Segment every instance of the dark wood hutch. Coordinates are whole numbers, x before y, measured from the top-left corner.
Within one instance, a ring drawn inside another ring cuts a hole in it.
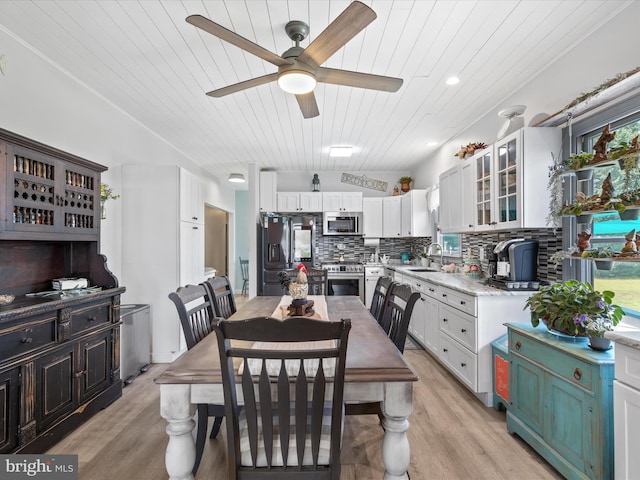
[[[4,130],[0,129],[0,204],[0,294],[14,294],[16,299],[10,304],[0,306],[0,453],[42,453],[85,420],[120,397],[122,393],[119,352],[120,296],[125,290],[106,266],[106,258],[100,254],[100,176],[106,167]],[[76,295],[31,296],[27,294],[52,290],[51,280],[62,277],[85,277],[92,286],[102,287],[99,292]]]

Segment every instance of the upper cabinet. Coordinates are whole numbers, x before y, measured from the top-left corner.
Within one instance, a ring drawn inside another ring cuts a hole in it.
[[[277,192],[277,212],[321,212],[323,204],[323,195],[319,192]]]
[[[433,235],[433,230],[427,204],[427,190],[414,190],[407,192],[401,196],[401,236],[406,237],[422,237]]]
[[[100,173],[107,168],[89,161],[44,145],[0,129],[0,175],[4,180],[0,182],[0,238],[6,239],[55,240],[99,240],[100,204]]]
[[[383,197],[366,197],[362,199],[363,211],[363,237],[370,238],[378,238],[383,237]]]
[[[259,207],[261,212],[274,212],[278,211],[277,202],[277,172],[273,171],[261,171],[259,174]]]
[[[363,212],[363,197],[361,192],[322,192],[322,212]]]
[[[548,175],[548,169],[552,161],[552,154],[557,154],[561,146],[561,130],[557,128],[531,127],[524,127],[497,142],[492,146],[478,153],[460,165],[459,184],[454,181],[455,169],[448,170],[441,175],[441,228],[443,232],[481,232],[519,228],[545,228],[548,209],[548,196],[543,194],[546,190]],[[459,204],[455,204],[457,197]]]
[[[402,237],[401,210],[401,196],[389,196],[387,197],[383,197],[383,201],[382,205],[383,209],[383,237],[388,238]]]
[[[204,188],[198,177],[180,167],[180,220],[193,223],[204,224]]]
[[[456,233],[461,230],[461,217],[460,213],[461,205],[461,201],[460,192],[462,191],[461,172],[460,164],[442,173],[439,179],[440,184],[439,189],[440,200],[439,203],[439,227],[442,233]]]

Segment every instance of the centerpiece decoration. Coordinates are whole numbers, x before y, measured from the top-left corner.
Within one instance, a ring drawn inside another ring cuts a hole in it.
[[[399,180],[400,185],[401,183],[401,188],[402,192],[408,192],[410,189],[410,185],[412,181],[413,183],[413,178],[409,176],[402,176]]]
[[[107,200],[114,199],[112,200],[118,199],[121,195],[113,195],[113,189],[108,185],[101,182],[100,189],[100,193],[101,215],[101,219],[106,219],[106,211],[105,204]]]
[[[535,328],[542,321],[550,331],[559,333],[574,337],[589,336],[594,329],[596,325],[610,325],[611,329],[618,324],[624,314],[623,310],[612,302],[615,293],[611,291],[597,291],[590,283],[573,280],[569,280],[564,282],[540,287],[539,291],[530,296],[525,304],[525,309],[530,307],[531,323]]]
[[[307,298],[308,294],[308,286],[307,271],[305,265],[301,263],[297,265],[298,272],[295,281],[292,281],[287,271],[280,271],[278,274],[281,286],[289,291],[289,294],[292,298],[292,302],[287,309],[290,316],[312,316],[315,312],[313,308],[314,301]]]

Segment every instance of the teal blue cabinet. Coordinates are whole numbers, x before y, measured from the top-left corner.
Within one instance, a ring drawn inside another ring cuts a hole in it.
[[[597,352],[590,349],[586,338],[576,339],[558,336],[548,332],[544,326],[533,328],[530,324],[514,323],[508,325],[509,367],[509,409],[507,413],[507,427],[509,432],[517,434],[534,448],[551,464],[568,479],[613,479],[614,452],[613,447],[613,398],[614,358],[613,351]]]

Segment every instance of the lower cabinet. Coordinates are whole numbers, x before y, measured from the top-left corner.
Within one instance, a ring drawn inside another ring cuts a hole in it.
[[[120,323],[119,306],[120,296],[100,293],[93,301],[90,294],[73,301],[53,301],[50,306],[35,305],[36,310],[47,309],[51,311],[29,316],[28,306],[23,313],[5,319],[0,315],[0,445],[0,453],[42,453],[83,421],[121,396],[122,384],[120,377],[119,347]]]
[[[616,478],[625,479],[631,479],[640,478],[640,457],[637,450],[640,439],[640,431],[637,427],[640,423],[640,349],[621,343],[616,339],[615,347],[616,351],[615,360],[614,403],[615,443],[615,466]]]
[[[567,478],[613,479],[613,387],[614,367],[613,352],[593,352],[587,345],[587,339],[562,338],[548,332],[544,326],[533,328],[529,323],[517,324],[508,324],[509,368],[509,409],[507,413],[507,427],[509,432],[517,434],[528,443]]]

